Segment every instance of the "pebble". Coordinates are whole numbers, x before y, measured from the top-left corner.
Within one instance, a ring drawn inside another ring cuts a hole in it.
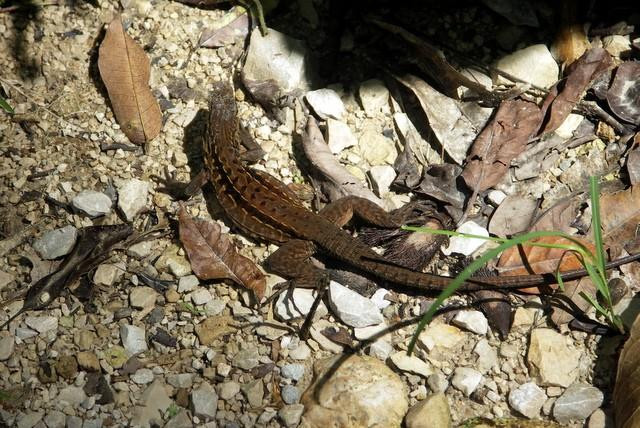
[[[98,285],[104,285],[108,287],[111,286],[121,278],[124,273],[124,266],[115,265],[115,264],[104,263],[98,266],[94,274],[93,279],[94,283]]]
[[[179,373],[175,374],[167,375],[167,382],[171,385],[177,388],[190,388],[193,383],[194,374],[190,373]]]
[[[358,93],[363,108],[366,114],[371,117],[376,115],[381,112],[385,113],[389,112],[389,92],[384,83],[378,79],[372,79],[362,82],[359,88]]]
[[[132,221],[136,216],[147,208],[147,201],[149,190],[149,183],[134,178],[122,182],[118,187],[118,206],[128,221]]]
[[[240,386],[237,382],[233,381],[228,381],[222,383],[218,385],[218,393],[221,399],[225,400],[229,400],[233,398],[236,394],[240,392]]]
[[[45,413],[41,411],[29,411],[24,414],[18,419],[16,424],[16,428],[31,428],[37,425],[42,419]]]
[[[399,370],[416,374],[428,378],[433,372],[431,366],[419,358],[414,355],[409,356],[406,351],[399,351],[390,356],[391,361]]]
[[[133,287],[130,292],[129,297],[130,306],[137,309],[150,308],[155,305],[158,294],[153,288],[145,286]]]
[[[211,294],[208,289],[204,288],[199,288],[191,293],[190,296],[193,303],[196,306],[205,304],[212,300],[213,298]]]
[[[280,419],[286,427],[296,427],[299,423],[304,410],[304,405],[300,404],[288,404],[279,409],[277,414]]]
[[[154,244],[152,241],[144,241],[133,244],[127,250],[127,254],[132,257],[139,259],[142,259],[150,255]]]
[[[304,365],[300,364],[285,364],[281,369],[281,375],[286,379],[290,379],[294,381],[299,381],[303,377],[305,370]]]
[[[340,320],[346,324],[353,327],[365,327],[382,323],[384,319],[380,310],[372,301],[334,281],[331,281],[329,287],[329,302],[331,307]]]
[[[206,303],[203,307],[204,312],[208,316],[213,316],[221,314],[226,306],[226,304],[224,301],[217,299],[213,299]]]
[[[393,351],[393,347],[391,343],[387,340],[378,340],[369,346],[369,350],[368,354],[383,361],[386,361]]]
[[[148,427],[153,423],[161,423],[163,414],[173,402],[168,394],[166,385],[158,378],[153,383],[146,388],[142,394],[138,403],[141,404],[133,409],[133,415],[130,424],[133,426]]]
[[[79,406],[87,397],[83,389],[79,387],[75,386],[68,386],[60,391],[55,401],[61,404],[58,405],[68,405],[74,407]]]
[[[15,275],[2,271],[0,271],[0,291],[2,290],[8,285],[15,279]]]
[[[81,417],[69,415],[66,419],[66,428],[82,428],[83,422]]]
[[[509,393],[508,400],[511,407],[524,416],[530,419],[539,417],[540,411],[547,399],[547,397],[542,389],[532,382],[527,382],[514,389]]]
[[[449,350],[454,348],[464,340],[466,336],[461,330],[454,326],[440,323],[430,323],[418,337],[418,341],[423,347],[429,351],[433,350],[437,347],[444,350]]]
[[[443,254],[450,255],[453,253],[457,253],[469,256],[488,241],[478,238],[469,238],[461,236],[454,236],[450,238],[449,245],[443,250]],[[489,234],[486,228],[480,226],[472,221],[467,221],[458,227],[456,232],[489,237]]]
[[[389,294],[389,290],[382,288],[378,288],[371,297],[370,300],[374,302],[379,309],[382,310],[391,305],[390,301],[384,298]]]
[[[334,155],[342,152],[346,148],[355,146],[359,142],[347,124],[338,120],[332,119],[328,119],[326,127],[327,127],[327,144],[330,150]]]
[[[120,326],[120,335],[123,346],[129,355],[135,355],[147,351],[148,349],[146,340],[145,329],[143,328],[132,325],[125,324]]]
[[[144,385],[153,382],[154,378],[154,375],[151,369],[144,368],[139,369],[133,374],[130,377],[132,381],[138,384]]]
[[[47,260],[51,260],[69,254],[75,245],[77,238],[77,229],[70,225],[61,228],[45,232],[44,234],[33,243],[33,247],[41,258]]]
[[[369,171],[369,175],[371,178],[373,186],[377,193],[380,197],[389,192],[391,185],[395,179],[397,175],[395,170],[392,166],[388,165],[377,165],[372,167]]]
[[[78,366],[83,370],[94,372],[100,372],[100,366],[98,358],[94,352],[86,351],[82,351],[77,353],[76,357],[77,357]]]
[[[58,329],[58,318],[51,316],[26,316],[25,319],[25,324],[30,328],[36,331],[41,334],[54,330]]]
[[[503,191],[493,189],[495,190],[490,190],[487,195],[487,197],[489,201],[492,205],[497,206],[498,206],[504,201],[507,196]]]
[[[529,348],[527,354],[527,363],[532,377],[536,379],[539,385],[548,386],[558,386],[567,387],[575,381],[579,372],[578,368],[580,359],[580,350],[567,348],[566,337],[558,333],[551,329],[534,329],[531,333],[530,337]]]
[[[427,383],[432,391],[436,393],[445,392],[449,385],[447,378],[442,374],[437,372],[427,377]]]
[[[617,35],[611,35],[609,36],[605,36],[602,40],[602,44],[604,49],[611,55],[619,58],[622,54],[626,53],[631,50],[631,44],[629,36]]]
[[[405,422],[406,428],[448,428],[452,426],[450,410],[447,398],[443,393],[435,393],[420,401],[410,408],[405,418]]]
[[[49,410],[45,416],[43,420],[47,427],[48,428],[65,428],[66,415],[60,411],[54,410]]]
[[[294,360],[299,360],[297,361],[305,360],[309,358],[311,354],[311,351],[309,347],[306,343],[300,343],[297,347],[289,351],[289,357]]]
[[[326,88],[316,90],[307,92],[305,98],[316,114],[323,120],[329,119],[341,120],[346,113],[345,107],[339,95],[334,90]]]
[[[287,404],[293,404],[298,402],[300,398],[300,392],[298,388],[294,386],[290,385],[284,385],[281,389],[281,396],[283,401]]]
[[[366,127],[358,137],[358,150],[363,159],[370,165],[378,165],[393,164],[396,157],[397,153],[393,140],[390,139],[381,134],[374,128]]]
[[[11,357],[14,351],[15,345],[15,340],[13,336],[10,335],[6,336],[2,336],[0,339],[0,361],[5,361]]]
[[[490,370],[498,364],[498,354],[496,349],[490,345],[488,341],[484,339],[479,340],[474,349],[474,353],[478,354],[478,358],[476,362],[476,367],[480,372],[485,373]]]
[[[524,81],[543,88],[549,88],[558,81],[559,68],[546,45],[542,44],[536,44],[514,52],[504,57],[497,61],[496,68],[508,73]],[[496,75],[493,80],[498,84],[503,84],[509,82],[509,80]]]
[[[193,428],[193,424],[190,415],[187,410],[181,409],[178,414],[169,420],[164,426],[164,428]]]
[[[474,369],[465,367],[459,367],[455,369],[453,377],[451,382],[453,386],[462,392],[467,397],[471,395],[481,383],[483,377],[481,373]]]
[[[178,293],[186,293],[194,291],[199,285],[199,279],[194,275],[188,275],[179,278],[178,283]]]
[[[238,367],[245,370],[251,370],[259,364],[259,360],[260,356],[257,349],[253,346],[246,349],[240,351],[234,356],[232,360],[232,364],[234,367]]]
[[[112,203],[111,199],[105,193],[90,190],[86,190],[79,193],[73,198],[72,203],[73,207],[84,212],[91,217],[96,217],[108,214],[111,211]]]
[[[555,402],[553,409],[553,415],[556,420],[561,423],[566,424],[572,421],[582,421],[586,419],[597,409],[602,405],[604,397],[603,393],[597,388],[590,385],[577,383],[570,386],[565,391]]]
[[[242,391],[246,396],[250,406],[254,408],[258,408],[262,406],[262,401],[264,397],[264,387],[263,383],[261,379],[257,379],[253,381],[242,385],[241,388]]]
[[[204,382],[196,389],[192,390],[191,395],[191,402],[194,416],[207,420],[215,420],[217,409],[218,396],[213,387],[208,382]]]
[[[488,331],[488,321],[482,312],[473,310],[467,311],[459,311],[455,316],[452,321],[452,323],[467,330],[480,335],[485,335]]]
[[[291,297],[290,299],[287,292],[281,293],[276,302],[274,312],[278,319],[282,321],[285,321],[306,316],[308,314],[316,295],[317,295],[315,290],[297,288],[291,293]],[[323,317],[328,314],[328,310],[323,301],[319,303],[314,319],[318,319]]]

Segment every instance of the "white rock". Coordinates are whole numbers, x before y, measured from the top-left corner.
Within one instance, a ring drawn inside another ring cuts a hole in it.
[[[488,330],[488,321],[482,312],[473,310],[464,310],[457,313],[452,321],[452,323],[467,330],[480,335],[485,335]]]
[[[141,259],[147,257],[151,252],[153,245],[153,241],[144,241],[131,245],[127,250],[127,254],[135,258]]]
[[[58,318],[51,316],[28,316],[25,318],[25,322],[28,327],[36,331],[41,334],[45,333],[52,330],[56,330],[58,327]]]
[[[390,334],[389,327],[385,321],[377,325],[369,326],[368,327],[354,328],[354,334],[357,340],[367,340],[375,338],[381,338]]]
[[[623,54],[631,50],[631,44],[629,36],[617,35],[611,35],[603,38],[602,40],[603,48],[610,54],[615,57],[619,57]]]
[[[142,385],[150,383],[154,381],[154,375],[151,369],[145,368],[140,368],[130,377],[132,381],[138,384],[142,384]]]
[[[331,307],[341,321],[350,326],[355,327],[365,327],[382,323],[384,319],[381,312],[375,304],[370,300],[334,281],[331,281],[329,287],[329,302]]]
[[[43,235],[34,242],[33,247],[41,258],[47,260],[54,259],[69,254],[75,245],[77,238],[77,229],[70,225],[61,228],[45,232]]]
[[[375,79],[371,79],[362,83],[359,88],[359,97],[366,114],[371,117],[374,116],[381,111],[385,113],[389,111],[389,92],[385,85],[381,80]]]
[[[0,361],[5,361],[10,358],[14,351],[15,345],[15,340],[13,336],[9,335],[8,336],[4,336],[0,338]]]
[[[177,292],[184,293],[193,291],[198,287],[199,283],[197,276],[193,275],[187,275],[189,276],[184,276],[179,279]]]
[[[375,303],[378,308],[382,310],[391,305],[391,301],[385,299],[385,298],[389,292],[389,290],[382,288],[378,288],[371,297],[370,300]]]
[[[358,141],[354,134],[352,132],[348,125],[340,121],[332,119],[327,119],[327,144],[330,150],[334,154],[341,153],[346,148],[351,147],[356,145]]]
[[[158,294],[153,288],[145,286],[141,286],[132,288],[129,295],[130,306],[137,309],[147,308],[154,307]]]
[[[458,253],[469,256],[470,255],[484,244],[485,244],[486,240],[478,238],[470,238],[459,236],[453,236],[450,240],[448,247],[443,250],[444,254],[449,255],[453,253]],[[488,231],[484,228],[471,221],[467,221],[458,227],[457,232],[489,237]]]
[[[508,73],[524,81],[540,87],[547,88],[551,87],[558,80],[559,68],[546,45],[542,44],[536,44],[517,51],[498,60],[496,67],[500,70]],[[502,77],[494,76],[495,84],[503,84],[510,81]]]
[[[132,221],[137,215],[146,209],[149,190],[149,183],[136,179],[130,179],[121,183],[118,187],[118,206],[128,221]]]
[[[531,419],[539,416],[542,407],[547,399],[544,391],[532,382],[527,382],[514,389],[510,392],[508,397],[509,405],[515,410],[524,416]]]
[[[572,138],[574,132],[578,127],[581,123],[584,118],[582,115],[571,113],[567,117],[562,123],[554,132],[562,138],[567,139]]]
[[[196,290],[190,294],[191,299],[194,305],[202,305],[207,303],[213,299],[211,294],[208,289],[201,287]]]
[[[393,351],[393,347],[391,343],[387,340],[378,340],[369,346],[368,354],[381,360],[382,361],[386,361],[387,359]]]
[[[479,340],[474,348],[474,352],[478,355],[478,359],[476,362],[476,368],[483,373],[487,372],[497,365],[498,361],[498,357],[497,350],[489,344],[488,340],[484,339]]]
[[[451,382],[453,386],[462,392],[467,397],[471,395],[480,384],[483,377],[481,373],[474,369],[465,367],[459,367],[454,370],[454,375]]]
[[[217,406],[218,396],[212,386],[208,382],[203,382],[198,389],[194,389],[191,393],[191,398],[194,414],[196,416],[204,419],[208,418],[214,421],[217,411]]]
[[[319,344],[321,348],[332,353],[341,354],[344,350],[344,346],[338,343],[334,342],[329,339],[322,333],[325,329],[330,328],[335,328],[336,326],[332,324],[328,321],[323,319],[320,319],[312,324],[310,331],[311,338],[315,340]]]
[[[503,191],[494,189],[494,190],[489,191],[488,195],[487,196],[489,201],[495,206],[497,206],[501,204],[507,196]]]
[[[68,386],[61,390],[56,399],[57,402],[65,403],[73,407],[78,407],[87,397],[85,393],[82,388],[74,386]]]
[[[93,278],[94,284],[101,285],[110,286],[112,285],[123,276],[125,270],[124,266],[116,265],[114,264],[104,263],[99,265],[94,274]]]
[[[289,351],[289,357],[294,360],[306,360],[311,355],[311,351],[309,347],[306,343],[300,343],[297,347]]]
[[[358,147],[359,153],[365,161],[371,165],[377,165],[392,164],[397,157],[397,153],[394,142],[370,127],[366,127],[358,137]]]
[[[274,313],[282,321],[303,317],[308,314],[317,294],[315,290],[297,288],[292,291],[291,300],[288,296],[288,292],[281,293],[276,302]],[[319,303],[314,319],[318,319],[328,314],[328,310],[323,301]]]
[[[392,183],[396,177],[396,173],[394,168],[389,165],[376,165],[369,170],[369,174],[373,183],[374,187],[378,195],[382,197],[384,194],[389,192],[389,188]]]
[[[111,211],[112,203],[111,199],[105,193],[90,190],[86,190],[77,194],[72,201],[72,205],[77,209],[84,212],[93,218],[107,214]]]
[[[461,330],[454,326],[440,323],[432,323],[425,328],[418,338],[418,341],[426,350],[431,351],[437,347],[445,350],[449,350],[454,348],[465,339],[465,335]]]
[[[553,414],[554,418],[560,423],[567,424],[571,421],[581,421],[587,418],[597,409],[602,405],[604,397],[603,393],[597,388],[588,384],[575,383],[568,388],[554,403]]]
[[[339,95],[334,90],[325,88],[308,92],[305,96],[306,100],[311,106],[315,112],[322,119],[327,119],[329,118],[338,120],[342,119],[346,112],[344,105]]]
[[[145,329],[132,325],[120,325],[120,334],[123,345],[129,355],[136,355],[148,350],[145,333]]]
[[[391,362],[400,370],[416,374],[426,378],[433,373],[431,366],[419,358],[414,355],[409,356],[406,351],[399,351],[390,356]]]
[[[581,356],[580,350],[568,348],[565,336],[550,329],[537,328],[531,332],[527,360],[531,376],[536,378],[538,384],[545,386],[558,386],[567,387],[573,383],[577,378],[579,373],[579,363]]]

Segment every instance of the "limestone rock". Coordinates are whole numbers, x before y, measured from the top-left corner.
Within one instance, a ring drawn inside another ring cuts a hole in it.
[[[577,350],[568,348],[565,337],[551,329],[534,329],[531,334],[530,342],[527,357],[527,361],[531,375],[536,378],[538,385],[551,386],[558,386],[567,387],[575,381],[578,375],[578,367],[581,353]]]
[[[417,403],[410,408],[405,418],[405,423],[407,428],[450,428],[452,425],[449,405],[446,396],[442,393],[437,393],[429,396],[425,399]]]

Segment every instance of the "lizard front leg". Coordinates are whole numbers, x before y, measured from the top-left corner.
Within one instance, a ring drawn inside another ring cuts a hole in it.
[[[401,225],[394,219],[392,215],[370,200],[361,197],[353,196],[348,196],[330,203],[317,213],[340,227],[344,227],[354,216],[369,224],[384,228],[396,228]]]

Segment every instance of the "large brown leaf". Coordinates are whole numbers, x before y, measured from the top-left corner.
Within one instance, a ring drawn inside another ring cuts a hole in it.
[[[116,16],[110,24],[99,50],[99,56],[98,65],[101,77],[107,89],[113,108],[116,119],[123,131],[132,142],[138,144],[144,144],[157,136],[162,128],[162,115],[157,101],[154,97],[148,85],[150,74],[150,62],[144,51],[124,30],[120,16]]]
[[[541,122],[541,115],[540,110],[534,103],[522,100],[511,100],[502,102],[493,119],[483,130],[475,140],[467,158],[467,164],[462,174],[463,179],[470,188],[480,191],[484,191],[498,183],[508,170],[511,161],[518,155],[523,152],[530,138],[536,134]]]
[[[631,328],[630,335],[625,344],[620,355],[614,391],[613,402],[616,428],[632,428],[640,426],[640,317],[637,317]]]
[[[216,222],[194,219],[188,214],[185,208],[181,206],[178,213],[179,219],[179,233],[180,239],[187,253],[194,272],[200,279],[228,279],[254,292],[259,302],[264,295],[266,287],[266,278],[253,261],[237,253],[233,243],[227,234],[221,233],[221,228]]]
[[[600,198],[602,230],[605,243],[612,247],[623,247],[627,244],[631,243],[636,239],[637,231],[637,226],[640,221],[640,190],[634,186],[622,191],[603,195]]]

